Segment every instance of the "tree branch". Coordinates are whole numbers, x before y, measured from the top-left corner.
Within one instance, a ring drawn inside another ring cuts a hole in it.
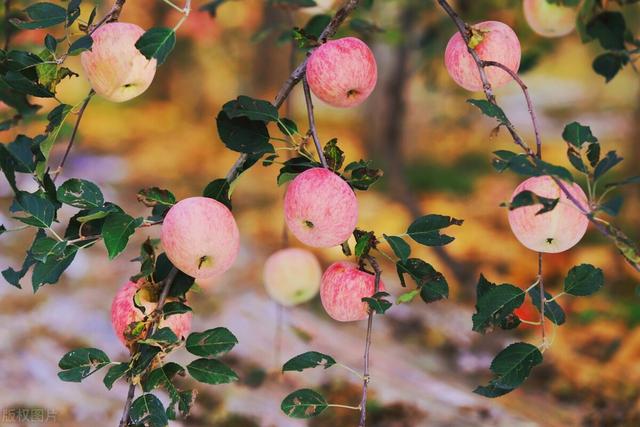
[[[302,79],[307,111],[309,126],[311,135],[319,157],[321,163],[324,168],[329,168],[318,136],[317,131],[315,124],[314,111],[310,90],[306,77]]]
[[[11,34],[10,14],[11,4],[11,0],[4,0],[4,25],[5,35],[4,46],[4,50],[6,53],[9,49]]]
[[[118,20],[126,0],[116,0],[114,4],[108,13],[96,24],[91,27],[88,34],[90,35],[101,26],[108,23],[114,22]]]

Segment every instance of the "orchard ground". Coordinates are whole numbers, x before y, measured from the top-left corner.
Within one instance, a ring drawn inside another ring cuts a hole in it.
[[[470,327],[475,282],[461,283],[431,252],[416,246],[414,252],[428,256],[448,276],[453,295],[446,303],[394,307],[385,319],[376,319],[372,360],[374,368],[373,399],[404,420],[406,426],[486,425],[531,426],[577,425],[591,413],[594,402],[606,402],[600,413],[633,413],[616,390],[637,385],[640,375],[635,363],[640,350],[638,300],[634,295],[637,278],[610,246],[589,229],[581,245],[565,253],[545,256],[546,284],[558,290],[569,266],[588,261],[606,270],[607,291],[586,301],[560,301],[572,315],[569,324],[560,329],[544,368],[556,376],[540,375],[508,399],[487,401],[469,392],[489,375],[486,369],[495,352],[514,336],[500,333],[492,343],[480,342]],[[173,56],[160,68],[150,89],[141,97],[126,104],[111,104],[95,98],[83,121],[78,146],[64,175],[95,180],[105,189],[105,196],[140,216],[145,211],[132,195],[144,187],[161,183],[181,198],[196,194],[211,179],[223,176],[236,157],[217,141],[213,118],[223,103],[241,93],[270,100],[287,73],[288,49],[269,43],[254,45],[249,40],[265,18],[257,2],[231,2],[220,9],[218,18],[191,29],[186,23]],[[452,232],[457,241],[447,249],[453,256],[483,271],[497,282],[530,283],[535,273],[535,258],[510,233],[506,210],[497,206],[508,200],[521,178],[512,175],[498,176],[490,167],[491,151],[512,146],[505,132],[490,140],[492,123],[463,101],[470,96],[449,80],[442,60],[446,39],[425,70],[406,76],[405,98],[407,106],[401,150],[406,156],[410,181],[422,211],[442,213],[465,219],[464,226]],[[2,330],[0,408],[42,406],[56,411],[59,425],[116,424],[125,391],[122,383],[108,393],[96,376],[78,385],[58,381],[55,368],[61,355],[72,347],[97,345],[121,361],[127,356],[111,329],[109,308],[114,294],[139,266],[127,262],[139,254],[134,243],[113,263],[107,263],[101,246],[80,254],[59,285],[45,288],[37,294],[0,286]],[[241,248],[236,262],[224,277],[202,285],[203,293],[192,295],[194,331],[221,325],[233,330],[241,342],[227,361],[246,374],[241,385],[203,388],[190,425],[208,426],[232,413],[252,417],[256,426],[301,426],[280,413],[279,400],[292,389],[314,384],[314,376],[287,375],[284,385],[263,373],[277,370],[273,344],[277,310],[262,288],[262,267],[267,257],[281,246],[283,189],[262,183],[275,181],[277,169],[258,166],[239,179],[234,211],[241,233]],[[628,69],[607,86],[589,67],[595,52],[572,35],[558,40],[534,70],[523,75],[538,107],[545,143],[545,159],[564,163],[563,125],[575,119],[589,124],[602,143],[625,157],[628,176],[640,161],[639,79]],[[380,80],[370,99],[355,110],[330,109],[316,99],[316,118],[322,142],[337,136],[348,157],[372,157],[384,167],[383,146],[399,141],[382,138],[382,126],[398,112],[388,110],[397,49],[379,41],[370,44],[378,60]],[[360,367],[364,324],[341,325],[324,315],[318,299],[286,312],[280,362],[307,349],[324,351],[354,367]],[[399,194],[387,175],[375,192],[360,195],[360,227],[401,234],[413,216],[394,197]],[[318,379],[332,400],[355,400],[359,386],[346,375],[333,373]],[[518,89],[511,84],[496,92],[519,129],[528,130],[529,120]],[[526,31],[521,11],[514,9],[475,20],[499,19],[518,27],[524,51],[545,43]],[[31,236],[15,234],[15,238],[0,240],[0,264],[16,266]],[[640,237],[635,214],[640,206],[638,189],[628,189],[620,220],[636,242]],[[122,19],[148,28],[154,23],[145,11],[157,5],[150,0],[140,0],[125,7]],[[76,79],[63,83],[64,99],[74,104],[88,92],[87,82]],[[348,425],[354,414],[337,411],[314,420],[312,426]],[[324,268],[343,258],[338,248],[314,250]],[[292,108],[299,123],[305,122],[302,89],[295,89]],[[385,286],[397,294],[400,288],[391,265],[383,263]],[[135,243],[148,236],[160,237],[159,226],[137,232]],[[2,180],[2,212],[8,212],[9,194]],[[394,25],[391,13],[378,22],[380,26]],[[372,423],[385,418],[382,412],[371,416]],[[189,31],[207,34],[190,39]],[[235,425],[250,426],[252,421],[241,420]],[[411,385],[398,378],[416,378]]]

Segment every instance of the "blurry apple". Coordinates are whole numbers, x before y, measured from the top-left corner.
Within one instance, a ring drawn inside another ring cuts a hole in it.
[[[527,190],[546,198],[560,198],[559,202],[552,211],[536,215],[541,208],[540,204],[522,207],[509,211],[508,216],[509,223],[515,236],[523,245],[532,250],[538,252],[556,253],[565,251],[577,244],[582,238],[586,232],[589,222],[587,218],[568,198],[562,190],[550,176],[541,176],[528,178],[518,186],[513,193],[512,199],[521,192]],[[588,199],[584,192],[578,184],[563,182],[567,189],[583,208],[588,209]]]
[[[322,272],[320,264],[314,254],[306,250],[297,248],[286,248],[273,253],[267,260],[264,267],[263,278],[266,290],[270,297],[284,306],[293,306],[307,301],[313,298],[319,291]]]
[[[474,50],[482,60],[499,62],[515,72],[519,69],[521,58],[521,48],[517,35],[508,25],[495,21],[484,21],[473,26],[475,46]],[[465,42],[460,33],[456,32],[449,41],[445,53],[445,65],[449,74],[457,84],[466,89],[472,91],[482,90],[483,86],[477,66],[470,53]],[[503,70],[496,67],[486,67],[485,71],[488,79],[493,88],[501,87],[512,80],[511,76]]]
[[[134,303],[134,297],[137,291],[143,286],[144,282],[140,280],[138,283],[130,282],[126,283],[117,293],[112,302],[111,312],[112,326],[119,340],[128,348],[130,343],[128,343],[124,333],[131,323],[142,321],[144,317],[151,314],[155,309],[157,304],[149,299],[149,291],[144,289],[139,294],[140,303],[145,309],[144,314]],[[175,333],[178,338],[183,338],[187,336],[191,328],[192,313],[190,312],[170,316],[160,321],[159,328],[168,327]]]
[[[524,0],[523,4],[525,19],[533,31],[542,36],[547,37],[560,37],[568,34],[572,32],[576,26],[577,9],[574,7],[569,7],[550,3],[546,0]]]
[[[239,251],[239,231],[233,215],[225,205],[213,199],[205,197],[192,197],[180,201],[169,210],[164,219],[161,231],[161,240],[166,254],[170,261],[179,269],[185,273],[197,279],[208,279],[221,274],[228,270],[235,260]]]
[[[370,297],[375,293],[375,276],[366,272],[359,270],[356,264],[342,261],[332,264],[325,272],[322,277],[320,292],[322,305],[329,316],[335,320],[345,322],[363,320],[367,318],[369,313],[369,307],[367,303],[363,302],[361,298]],[[385,291],[384,283],[380,280],[379,291]]]
[[[311,91],[324,102],[335,107],[354,107],[363,102],[372,93],[377,81],[377,67],[375,57],[367,45],[359,39],[350,37],[327,41],[312,52],[307,62],[306,75]]]
[[[156,59],[148,60],[136,49],[135,44],[144,33],[143,29],[134,24],[118,22],[114,22],[99,27],[91,36],[93,40],[92,50],[81,53],[81,62],[86,75],[92,87],[97,94],[112,102],[123,102],[131,99],[141,94],[150,86],[156,71]]]
[[[339,245],[348,239],[354,230],[358,220],[358,206],[356,197],[350,185],[336,174],[328,169],[322,168],[312,168],[298,175],[288,186],[284,200],[285,220],[290,231],[302,242],[309,246],[316,247],[330,247]]]

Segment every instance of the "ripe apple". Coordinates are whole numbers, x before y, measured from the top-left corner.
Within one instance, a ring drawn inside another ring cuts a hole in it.
[[[320,99],[331,106],[344,108],[358,106],[372,93],[377,81],[377,66],[375,58],[369,47],[359,39],[351,37],[341,38],[342,39],[331,40],[321,45],[312,52],[308,60],[306,70],[306,77],[312,92]]]
[[[302,242],[309,246],[316,247],[330,247],[338,245],[347,240],[354,230],[358,219],[358,206],[356,197],[351,187],[340,177],[329,169],[321,168],[313,168],[305,171],[297,176],[289,185],[285,194],[284,202],[285,220],[290,231]]]
[[[369,307],[367,303],[363,302],[361,298],[370,297],[375,293],[375,276],[360,270],[356,264],[349,262],[343,261],[334,263],[326,270],[322,277],[320,292],[322,305],[329,316],[335,320],[345,322],[363,320],[367,318],[369,313]],[[378,292],[385,290],[384,282],[380,281]]]
[[[91,51],[86,51],[81,54],[81,63],[91,85],[96,93],[106,99],[113,102],[123,102],[131,99],[141,94],[150,86],[156,71],[156,59],[148,60],[136,49],[135,44],[144,33],[143,29],[135,24],[118,22],[112,22],[99,27],[92,35],[93,43]]]
[[[320,264],[314,254],[306,250],[298,248],[286,248],[273,253],[267,260],[264,267],[263,278],[266,290],[270,297],[284,306],[293,306],[307,301],[313,298],[319,291],[322,272]]]
[[[180,201],[167,212],[162,225],[161,234],[161,240],[166,254],[170,261],[179,269],[185,273],[197,279],[208,279],[221,274],[228,270],[235,260],[239,251],[239,231],[233,215],[225,205],[213,199],[205,197],[192,197]]]
[[[549,198],[560,198],[555,208],[551,211],[536,215],[541,208],[540,204],[517,208],[509,211],[508,218],[512,231],[518,240],[529,249],[539,252],[556,253],[565,251],[577,244],[582,238],[586,232],[589,222],[587,218],[574,204],[550,176],[530,177],[522,183],[513,192],[512,199],[522,191],[528,190],[539,196]],[[562,182],[584,209],[588,209],[588,199],[581,187],[575,183]]]
[[[144,314],[134,303],[134,297],[137,291],[145,284],[142,280],[137,283],[129,281],[118,291],[113,300],[111,310],[111,316],[113,328],[118,338],[125,346],[129,346],[124,333],[128,326],[132,323],[142,321],[144,317],[151,314],[155,309],[157,304],[149,299],[150,295],[148,290],[142,290],[139,295],[141,304],[145,309]],[[191,312],[172,315],[160,321],[159,328],[168,327],[175,333],[178,338],[186,337],[191,329],[191,322],[192,316]]]
[[[533,31],[542,36],[547,37],[560,37],[568,34],[572,32],[576,25],[577,10],[573,7],[569,7],[562,5],[549,3],[547,0],[524,0],[523,5],[525,19]]]
[[[473,48],[481,60],[499,62],[515,72],[519,69],[521,58],[521,50],[520,43],[516,34],[508,25],[495,21],[485,21],[472,26],[474,34],[473,41],[478,44]],[[471,55],[465,42],[460,33],[456,32],[448,42],[445,52],[445,65],[449,74],[457,84],[466,89],[472,91],[481,91],[483,87],[477,66]],[[493,88],[501,87],[512,80],[511,76],[503,70],[496,67],[486,67],[485,71],[489,82]]]

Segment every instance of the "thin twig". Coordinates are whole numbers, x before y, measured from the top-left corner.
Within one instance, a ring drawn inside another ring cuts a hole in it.
[[[303,77],[302,81],[305,98],[307,112],[310,131],[313,141],[319,157],[321,163],[324,168],[328,168],[328,166],[317,132],[314,115],[314,109],[313,105],[309,86],[306,77]]]
[[[319,40],[323,41],[333,36],[341,25],[359,4],[360,0],[347,0],[345,3],[336,13],[320,35]],[[296,68],[290,75],[279,91],[274,101],[274,106],[279,109],[287,98],[295,86],[300,82],[306,71],[307,57]],[[246,161],[249,157],[247,153],[243,153],[238,158],[229,171],[226,176],[226,180],[230,182],[234,181],[240,174]],[[312,48],[309,53],[313,50]]]
[[[90,35],[94,33],[99,27],[105,24],[117,21],[119,17],[126,0],[116,0],[114,4],[108,13],[97,23],[90,28],[88,34]]]
[[[73,146],[77,135],[80,123],[84,115],[84,113],[91,99],[96,92],[92,89],[88,94],[83,103],[80,109],[77,114],[78,114],[75,125],[70,138],[66,149],[63,157],[58,167],[55,172],[53,178],[54,183],[62,171]]]
[[[368,388],[370,380],[370,351],[372,338],[372,331],[374,311],[370,310],[368,318],[367,330],[365,344],[364,361],[363,384],[362,396],[360,406],[360,410],[361,412],[358,427],[365,427],[366,421],[366,408]],[[375,258],[371,256],[367,256],[367,259],[375,272],[374,294],[379,292],[380,280],[382,271]]]
[[[538,267],[537,280],[539,284],[540,300],[540,325],[542,337],[542,343],[543,347],[546,347],[545,317],[546,301],[546,297],[544,288],[543,273],[542,269],[543,263],[543,255],[540,251],[538,254]]]
[[[4,50],[6,53],[9,49],[11,34],[10,16],[11,0],[4,0],[4,15],[5,35],[4,46]]]

